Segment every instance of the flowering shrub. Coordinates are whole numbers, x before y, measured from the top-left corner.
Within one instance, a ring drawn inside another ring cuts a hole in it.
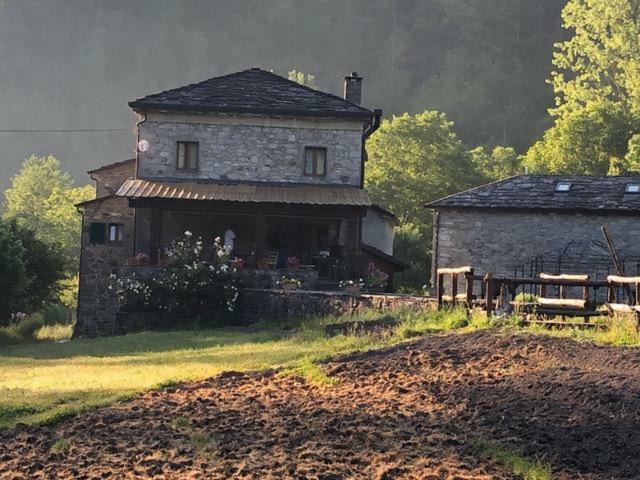
[[[387,286],[389,275],[379,269],[371,262],[370,262],[368,266],[368,270],[365,283],[367,288],[374,290],[383,290]]]
[[[348,287],[356,287],[361,289],[365,287],[365,283],[363,279],[361,278],[357,280],[344,280],[339,282],[339,287],[343,289],[347,288]]]
[[[289,256],[287,260],[287,266],[290,268],[298,268],[300,264],[300,263],[299,259],[295,256]]]
[[[281,288],[285,288],[285,286],[292,285],[296,287],[296,288],[300,288],[302,286],[302,282],[295,278],[286,276],[282,276],[276,283],[276,287],[277,286]]]
[[[204,242],[187,231],[181,239],[173,243],[167,253],[168,265],[149,278],[136,278],[135,273],[128,277],[120,277],[112,276],[112,282],[109,288],[114,290],[124,311],[165,313],[182,318],[199,318],[206,321],[219,319],[222,314],[228,314],[236,310],[239,294],[239,283],[235,270],[228,267],[225,263],[230,253],[219,241],[214,241],[211,249],[212,253],[210,261],[203,260],[205,248]]]

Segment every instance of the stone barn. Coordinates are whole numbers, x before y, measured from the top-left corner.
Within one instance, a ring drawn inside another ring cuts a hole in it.
[[[582,176],[520,175],[461,192],[430,203],[426,207],[434,210],[433,245],[433,271],[438,268],[468,265],[473,266],[478,274],[490,272],[503,276],[536,276],[540,273],[587,273],[594,279],[600,279],[613,272],[614,267],[602,230],[603,225],[608,227],[627,274],[640,275],[640,176]]]

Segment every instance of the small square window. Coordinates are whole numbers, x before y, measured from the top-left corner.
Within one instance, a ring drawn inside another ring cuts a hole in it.
[[[198,160],[199,155],[198,148],[198,142],[191,142],[177,141],[177,159],[176,166],[177,170],[189,171],[198,170]]]
[[[322,147],[305,147],[305,161],[304,174],[308,176],[324,176],[326,173],[326,148]]]
[[[116,223],[110,223],[108,230],[108,242],[122,242],[124,239],[124,224]]]
[[[556,185],[555,191],[560,192],[566,192],[570,191],[571,187],[571,183],[569,182],[558,182]]]
[[[640,184],[627,184],[625,192],[628,193],[640,193]]]

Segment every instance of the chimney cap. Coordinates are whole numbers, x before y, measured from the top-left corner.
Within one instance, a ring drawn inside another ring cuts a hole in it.
[[[359,76],[357,72],[356,73],[355,71],[350,74],[345,76],[344,79],[347,80],[354,80],[359,81],[363,79],[363,77]]]

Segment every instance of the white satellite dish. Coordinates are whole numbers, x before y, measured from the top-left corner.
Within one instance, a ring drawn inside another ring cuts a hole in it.
[[[144,152],[148,151],[150,145],[148,141],[144,139],[138,142],[138,147],[139,151]]]

